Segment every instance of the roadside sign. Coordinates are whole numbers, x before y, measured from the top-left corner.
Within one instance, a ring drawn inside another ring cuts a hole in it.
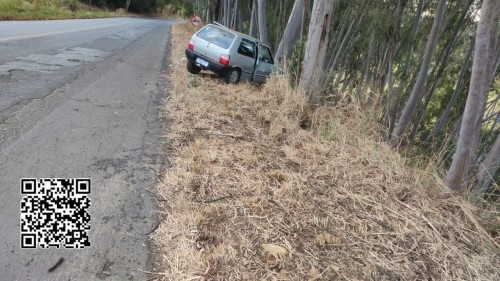
[[[191,22],[193,26],[197,26],[196,27],[200,25],[202,21],[202,18],[201,17],[197,15],[193,15],[191,18]]]

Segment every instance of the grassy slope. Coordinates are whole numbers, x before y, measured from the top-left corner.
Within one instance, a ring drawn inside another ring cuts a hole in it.
[[[289,87],[284,77],[274,77],[262,88],[248,84],[233,86],[224,84],[214,75],[204,72],[199,76],[187,74],[183,51],[193,30],[184,24],[173,27],[172,59],[170,68],[171,96],[166,108],[170,126],[168,141],[171,164],[157,190],[165,217],[153,235],[156,248],[156,273],[159,280],[407,280],[423,279],[444,280],[500,280],[498,238],[491,238],[478,223],[479,218],[472,208],[455,198],[443,199],[438,195],[446,189],[433,173],[407,167],[405,160],[379,139],[376,122],[353,107],[323,107],[313,114],[309,112],[301,95]]]
[[[88,7],[77,0],[0,0],[0,20],[30,20],[53,19],[85,18],[91,18],[117,16],[116,12],[95,9],[89,10]]]

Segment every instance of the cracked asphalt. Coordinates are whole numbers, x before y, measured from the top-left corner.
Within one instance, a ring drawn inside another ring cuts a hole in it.
[[[119,18],[113,19],[16,22],[0,22],[0,280],[144,280],[150,277],[147,272],[150,268],[148,233],[153,227],[157,218],[149,189],[153,188],[164,163],[163,136],[166,124],[161,119],[161,107],[166,97],[168,57],[170,27],[176,20]],[[20,178],[67,178],[90,177],[92,186],[90,197],[92,201],[90,212],[92,218],[90,235],[91,247],[83,249],[20,249]],[[52,272],[48,270],[58,264]]]

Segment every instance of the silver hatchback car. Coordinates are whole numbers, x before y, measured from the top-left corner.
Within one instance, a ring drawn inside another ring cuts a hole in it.
[[[189,42],[188,47],[185,51],[187,59],[187,69],[190,73],[197,74],[202,70],[209,70],[223,77],[227,83],[237,83],[240,81],[251,81],[260,83],[264,83],[266,79],[276,68],[269,47],[255,38],[238,32],[228,28],[218,23],[214,22],[205,26],[193,35]]]

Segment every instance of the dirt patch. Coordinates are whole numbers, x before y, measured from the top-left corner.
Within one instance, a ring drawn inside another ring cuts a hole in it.
[[[120,15],[124,15],[128,13],[126,9],[122,8],[119,8],[115,10],[115,13]]]
[[[455,198],[439,199],[446,189],[435,173],[408,168],[403,157],[392,151],[379,137],[380,130],[371,114],[357,110],[355,106],[323,107],[311,114],[301,93],[290,87],[285,76],[274,77],[263,87],[250,84],[226,85],[213,74],[191,75],[186,71],[184,49],[194,30],[186,25],[177,25],[172,28],[171,97],[166,106],[166,116],[169,120],[168,142],[171,164],[156,192],[163,207],[164,219],[152,235],[156,246],[157,263],[154,276],[159,280],[397,280],[434,279],[498,280],[500,276],[498,238],[493,238],[480,225],[476,210]]]

